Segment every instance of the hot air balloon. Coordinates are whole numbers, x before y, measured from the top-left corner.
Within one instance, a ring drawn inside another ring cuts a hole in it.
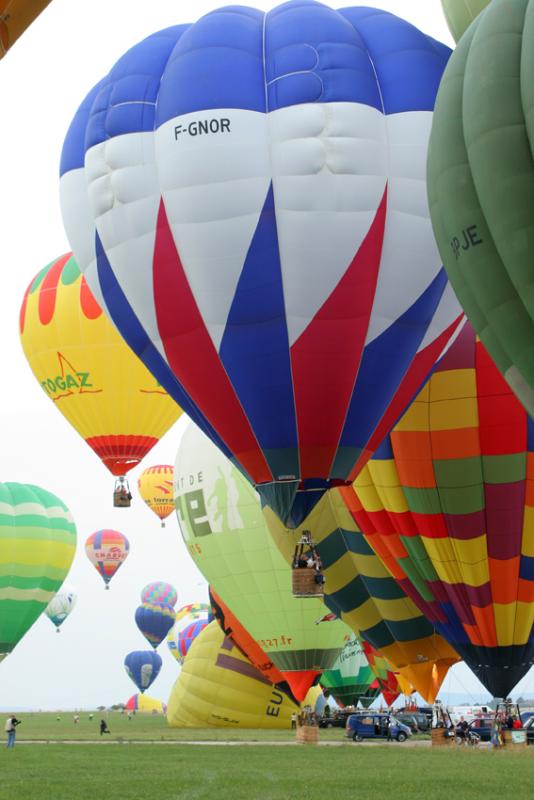
[[[27,28],[44,9],[49,4],[50,0],[0,0],[0,58],[2,58],[10,48],[24,32]]]
[[[448,27],[456,42],[458,42],[461,37],[472,22],[487,6],[490,0],[441,0]]]
[[[175,623],[175,611],[172,605],[161,603],[144,603],[136,609],[135,616],[136,624],[143,635],[155,650],[166,636]]]
[[[0,661],[8,655],[45,609],[63,583],[73,561],[76,545],[76,529],[69,510],[57,496],[37,486],[15,483],[0,483],[0,500],[2,511],[0,519],[1,550],[0,571]]]
[[[157,581],[148,584],[144,587],[141,593],[141,603],[163,603],[175,606],[178,598],[176,590],[169,582]]]
[[[507,385],[470,327],[466,327],[390,436],[355,483],[354,516],[365,536],[400,585],[494,695],[505,698],[534,662],[534,425]]]
[[[55,626],[58,634],[60,631],[60,627],[72,611],[76,603],[77,595],[75,591],[70,587],[66,586],[62,586],[60,591],[54,596],[48,605],[45,610],[45,614]]]
[[[261,511],[260,499],[251,485],[202,432],[191,422],[181,438],[175,465],[175,499],[182,535],[195,563],[206,579],[271,661],[283,675],[297,700],[301,701],[321,672],[333,665],[349,631],[341,621],[319,626],[314,623],[325,611],[320,598],[296,599],[291,595],[291,571],[269,536]]]
[[[83,102],[67,134],[61,162],[61,201],[66,232],[85,276],[123,336],[176,401],[249,478],[284,523],[297,526],[329,487],[350,483],[417,390],[463,319],[435,247],[426,202],[425,167],[429,129],[436,91],[450,51],[408,23],[381,10],[354,7],[337,11],[312,0],[295,0],[265,13],[251,8],[213,11],[195,23],[154,34],[128,52]]]
[[[202,603],[196,603],[183,606],[175,613],[175,622],[167,636],[167,644],[170,651],[176,660],[182,665],[185,654],[181,654],[180,644],[183,631],[198,623],[202,628],[211,622],[213,618],[210,606]]]
[[[124,707],[128,711],[132,711],[136,713],[159,714],[166,714],[166,704],[159,700],[148,696],[145,694],[136,693],[129,698]]]
[[[340,706],[352,705],[356,706],[360,700],[365,704],[369,705],[380,692],[378,685],[370,697],[369,693],[371,684],[377,683],[377,679],[364,653],[362,642],[353,634],[348,636],[345,644],[331,670],[327,670],[322,674],[320,682],[324,689],[328,690]]]
[[[526,0],[494,0],[466,32],[452,58],[440,89],[431,140],[428,165],[428,189],[435,235],[452,284],[483,344],[530,416],[534,416],[534,308],[531,291],[533,232],[529,211],[534,201],[534,182],[532,174],[532,109],[534,102],[532,83],[534,26],[534,4]]]
[[[207,619],[202,620],[198,620],[189,625],[179,634],[177,647],[178,661],[182,665],[193,642],[200,633],[210,624]]]
[[[292,692],[282,673],[273,663],[264,651],[214,590],[210,586],[210,602],[215,618],[223,631],[269,682],[276,684],[278,688],[282,688],[285,693],[293,697]]]
[[[135,684],[141,693],[148,689],[158,676],[162,665],[162,658],[153,650],[148,651],[132,651],[124,658],[124,665],[127,673],[130,678]]]
[[[116,504],[129,506],[127,485],[123,475],[135,467],[179,417],[181,411],[124,342],[97,303],[71,254],[67,254],[52,262],[33,279],[25,294],[20,314],[20,328],[22,345],[32,371],[43,390],[101,460],[111,473],[119,478],[116,483]]]
[[[428,702],[432,703],[450,666],[459,660],[459,656],[426,618],[407,593],[395,581],[373,550],[358,527],[352,515],[352,506],[357,502],[353,489],[347,490],[346,498],[338,488],[326,493],[300,528],[292,531],[284,527],[271,509],[264,507],[263,513],[273,540],[288,564],[292,563],[295,545],[300,540],[302,529],[311,530],[317,543],[316,547],[324,568],[325,584],[324,602],[331,612],[338,616],[358,635],[386,657],[393,670],[401,672]]]
[[[299,705],[270,683],[248,660],[219,627],[214,620],[194,641],[169,698],[167,713],[167,722],[174,727],[289,728],[291,724],[291,714],[299,712]],[[306,697],[306,701],[314,704],[320,690],[315,686]]]
[[[88,538],[85,545],[86,555],[103,579],[105,584],[105,589],[109,589],[109,583],[127,557],[129,552],[129,541],[125,535],[117,531],[109,529],[104,529],[91,534]]]
[[[138,490],[142,498],[150,509],[158,516],[161,521],[161,526],[165,527],[165,520],[173,511],[175,507],[173,493],[173,467],[169,465],[157,465],[159,466],[149,467],[142,472],[138,480]]]

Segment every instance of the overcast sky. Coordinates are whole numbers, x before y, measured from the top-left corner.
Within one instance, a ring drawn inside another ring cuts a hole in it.
[[[170,25],[193,21],[224,3],[207,0],[174,2],[163,0],[55,0],[0,63],[2,180],[0,330],[4,388],[2,397],[1,480],[36,483],[59,495],[71,509],[78,528],[78,552],[68,580],[78,591],[78,605],[58,636],[49,620],[42,616],[1,666],[0,708],[61,708],[88,707],[125,700],[136,690],[122,667],[125,653],[148,646],[136,627],[133,616],[142,586],[152,580],[169,580],[179,589],[179,604],[207,600],[207,585],[190,559],[180,537],[176,516],[169,517],[165,530],[137,496],[131,510],[113,510],[111,500],[113,478],[41,390],[26,363],[18,338],[18,313],[24,291],[35,274],[51,260],[68,250],[58,204],[58,165],[63,139],[71,118],[88,90],[107,72],[124,51],[148,35]],[[88,534],[105,526],[123,531],[131,542],[131,554],[105,593],[102,580],[86,559],[83,546]],[[453,46],[437,0],[375,0],[374,5],[404,16],[427,33]],[[133,485],[143,467],[158,463],[173,463],[183,423],[179,422],[146,459],[146,464],[131,473]],[[466,690],[477,700],[486,693],[463,664],[446,680],[444,694]],[[164,644],[158,649],[164,660],[163,670],[149,693],[166,700],[179,669]],[[278,3],[255,2],[256,7],[268,10]],[[349,3],[330,3],[335,8]]]

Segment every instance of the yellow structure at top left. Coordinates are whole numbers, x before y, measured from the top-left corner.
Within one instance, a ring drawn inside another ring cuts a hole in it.
[[[127,345],[103,313],[89,289],[72,255],[67,254],[52,262],[35,277],[25,294],[20,314],[20,328],[22,345],[31,368],[43,390],[98,456],[114,476],[124,475],[136,466],[180,416],[181,410],[157,382]]]

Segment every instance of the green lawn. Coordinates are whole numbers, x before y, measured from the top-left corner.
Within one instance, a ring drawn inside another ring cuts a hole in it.
[[[532,799],[534,780],[534,754],[531,749],[521,753],[420,748],[359,746],[349,744],[345,747],[221,746],[172,746],[150,744],[107,746],[84,744],[80,745],[38,745],[18,746],[14,750],[0,749],[0,800],[165,800],[309,800],[484,800],[503,796],[515,800]]]

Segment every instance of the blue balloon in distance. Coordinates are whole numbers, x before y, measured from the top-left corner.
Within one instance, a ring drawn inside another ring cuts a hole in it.
[[[162,659],[156,652],[151,650],[147,651],[132,651],[125,657],[124,664],[127,674],[135,684],[141,693],[148,689],[158,676],[162,665]]]

